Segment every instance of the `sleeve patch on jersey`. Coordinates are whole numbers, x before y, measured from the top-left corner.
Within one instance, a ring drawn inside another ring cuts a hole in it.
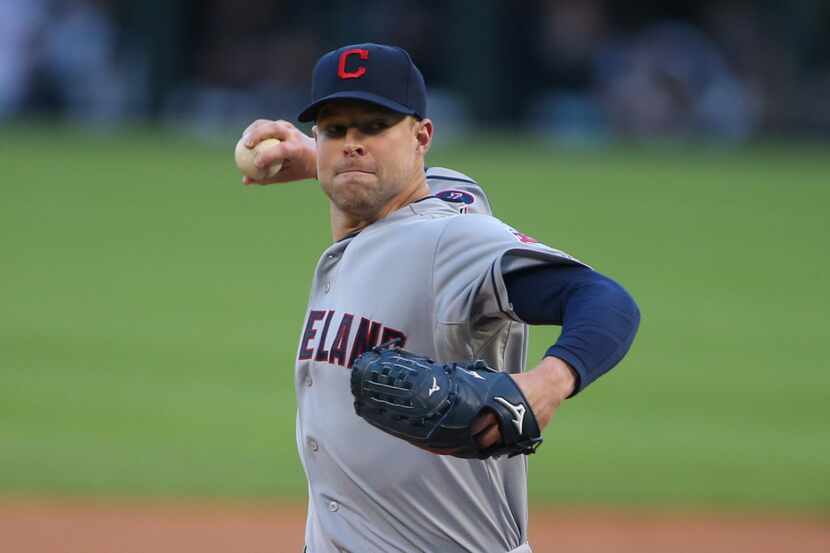
[[[521,243],[539,245],[546,246],[540,242],[536,239],[515,229],[511,227],[508,227],[510,231]]]
[[[512,227],[505,225],[514,237],[521,243],[546,249],[561,257],[575,261],[577,261],[574,257],[560,250],[558,250],[547,245],[528,235],[523,233]]]
[[[436,194],[436,197],[445,201],[455,203],[462,203],[468,205],[475,203],[475,197],[471,194],[464,191],[453,189],[447,189]]]

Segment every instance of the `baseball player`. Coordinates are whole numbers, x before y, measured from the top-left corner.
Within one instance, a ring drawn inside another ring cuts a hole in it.
[[[285,121],[256,121],[241,137],[249,147],[270,136],[282,141],[260,156],[261,167],[282,160],[282,170],[273,180],[244,182],[251,185],[317,178],[330,203],[333,242],[322,253],[312,279],[308,309],[300,333],[295,368],[295,384],[298,403],[296,438],[309,489],[306,548],[309,553],[472,552],[530,553],[527,532],[527,457],[541,441],[540,434],[564,399],[575,395],[618,363],[630,347],[639,323],[639,310],[624,288],[566,253],[543,244],[490,215],[486,197],[473,180],[459,173],[424,166],[433,135],[433,122],[427,118],[426,89],[420,72],[403,49],[371,43],[341,47],[322,56],[313,70],[312,101],[298,119],[315,122],[312,139]],[[528,324],[562,325],[561,335],[535,367],[525,373]],[[438,405],[441,417],[394,415]],[[425,423],[441,429],[415,436]]]

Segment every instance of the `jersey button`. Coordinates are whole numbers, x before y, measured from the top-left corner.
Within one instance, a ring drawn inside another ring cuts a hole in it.
[[[330,291],[331,285],[330,281],[326,281],[324,287],[325,292],[327,293]]]
[[[312,438],[308,438],[307,443],[311,450],[316,452],[319,448],[319,444],[316,440]]]
[[[304,383],[307,387],[311,387],[313,383],[311,376],[307,376]]]
[[[334,512],[338,511],[339,507],[339,504],[335,501],[331,501],[328,503],[328,507],[329,511]]]

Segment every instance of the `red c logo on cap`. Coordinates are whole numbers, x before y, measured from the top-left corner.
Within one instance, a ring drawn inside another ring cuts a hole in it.
[[[362,49],[352,49],[342,52],[339,58],[338,75],[341,79],[350,79],[362,77],[366,73],[366,69],[364,66],[360,66],[357,70],[350,72],[346,71],[347,58],[351,55],[357,54],[361,60],[367,60],[369,54],[368,50]]]

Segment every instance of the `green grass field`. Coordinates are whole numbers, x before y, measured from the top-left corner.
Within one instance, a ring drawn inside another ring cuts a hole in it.
[[[0,130],[0,264],[0,494],[274,497],[304,498],[306,487],[294,445],[293,360],[314,264],[328,240],[327,206],[315,182],[254,189],[242,188],[232,162],[233,137],[219,147],[149,130],[90,137],[61,129],[16,127]],[[830,155],[820,146],[772,145],[742,149],[630,147],[579,153],[515,139],[436,146],[429,163],[453,167],[476,177],[488,191],[497,215],[525,232],[577,256],[624,283],[640,304],[644,321],[630,356],[616,369],[563,408],[546,433],[546,443],[531,460],[531,493],[534,502],[688,506],[695,508],[828,511],[830,507],[830,367],[824,351],[830,341],[828,271]],[[553,329],[536,329],[532,337],[532,356],[537,358],[556,336]]]

